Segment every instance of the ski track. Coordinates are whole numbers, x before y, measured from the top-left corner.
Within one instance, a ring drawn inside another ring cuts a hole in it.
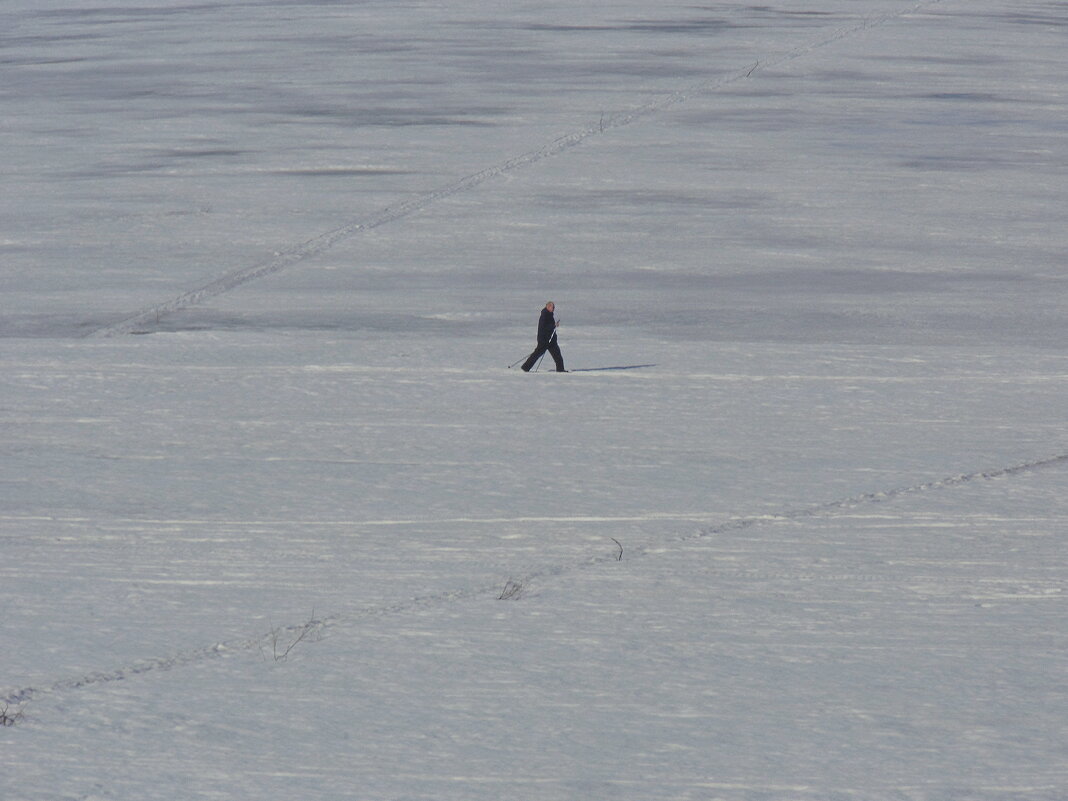
[[[326,252],[338,243],[361,233],[410,216],[453,195],[473,189],[490,180],[531,166],[572,149],[594,136],[599,136],[663,112],[696,96],[706,94],[750,78],[760,72],[805,56],[817,50],[938,3],[943,0],[923,0],[908,8],[871,17],[780,55],[753,63],[725,77],[704,81],[666,95],[632,110],[601,118],[597,123],[557,139],[542,147],[490,167],[408,201],[380,210],[364,220],[354,221],[276,254],[274,258],[228,273],[205,285],[165,302],[135,312],[115,322],[88,332],[85,337],[113,337],[143,331],[147,325],[177,311],[196,306],[245,284],[277,273]]]
[[[546,566],[541,569],[508,579],[508,584],[519,588],[518,592],[505,596],[500,582],[400,600],[394,603],[369,606],[352,612],[308,620],[301,623],[276,628],[260,636],[230,640],[164,657],[141,660],[118,668],[55,681],[43,687],[26,687],[9,692],[0,699],[1,704],[17,706],[51,694],[120,681],[150,672],[171,670],[231,654],[261,650],[271,647],[280,637],[320,633],[329,627],[444,605],[473,598],[491,596],[519,598],[523,587],[535,580],[560,577],[613,562],[657,555],[665,550],[664,545],[677,545],[718,535],[731,534],[771,523],[834,515],[863,505],[886,502],[909,496],[948,489],[981,481],[995,480],[1068,465],[1067,453],[995,469],[978,471],[882,491],[866,493],[805,507],[757,516],[734,519],[659,543],[656,552],[640,546],[626,550],[616,541],[621,550],[607,555],[592,556],[579,561]],[[825,580],[877,580],[877,576],[856,576],[818,577]],[[759,576],[764,574],[736,571],[738,576]],[[791,577],[802,579],[816,577],[799,575]]]

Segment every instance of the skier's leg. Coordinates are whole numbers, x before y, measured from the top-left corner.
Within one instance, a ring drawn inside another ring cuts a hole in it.
[[[566,372],[564,365],[563,358],[558,343],[554,340],[549,344],[548,349],[556,364],[556,368],[557,372]]]
[[[532,353],[520,368],[525,372],[529,372],[540,357],[544,354],[546,347],[541,345],[539,345]]]

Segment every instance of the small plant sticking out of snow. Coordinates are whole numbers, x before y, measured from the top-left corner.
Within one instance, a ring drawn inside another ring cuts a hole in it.
[[[273,661],[279,662],[285,662],[295,647],[303,642],[316,642],[322,639],[321,629],[323,624],[314,617],[314,612],[312,618],[299,627],[279,627],[273,628],[268,636]],[[261,647],[261,653],[266,661],[266,654],[265,649]]]
[[[521,582],[513,579],[509,579],[498,597],[498,600],[517,600],[521,595],[524,589]]]
[[[9,705],[5,703],[0,708],[0,726],[14,726],[23,719],[23,711],[20,707],[12,710]]]
[[[622,544],[616,538],[612,537],[611,538],[618,548],[618,552],[616,555],[616,561],[622,561],[623,555],[624,550]]]

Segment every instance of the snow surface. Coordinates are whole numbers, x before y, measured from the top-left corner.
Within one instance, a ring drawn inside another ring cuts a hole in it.
[[[1005,800],[1068,799],[1068,357],[1068,228],[1068,4],[1025,0],[827,0],[733,3],[250,0],[179,5],[141,0],[6,0],[0,8],[0,416],[0,722],[0,795],[5,801],[227,799]],[[555,300],[568,375],[506,368],[532,349],[538,310]]]

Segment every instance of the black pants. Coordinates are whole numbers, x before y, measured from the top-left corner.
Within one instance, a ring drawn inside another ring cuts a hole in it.
[[[566,372],[563,361],[562,354],[555,338],[547,344],[539,344],[522,366],[523,372],[529,372],[541,356],[547,351],[553,358],[555,362],[557,372]]]

